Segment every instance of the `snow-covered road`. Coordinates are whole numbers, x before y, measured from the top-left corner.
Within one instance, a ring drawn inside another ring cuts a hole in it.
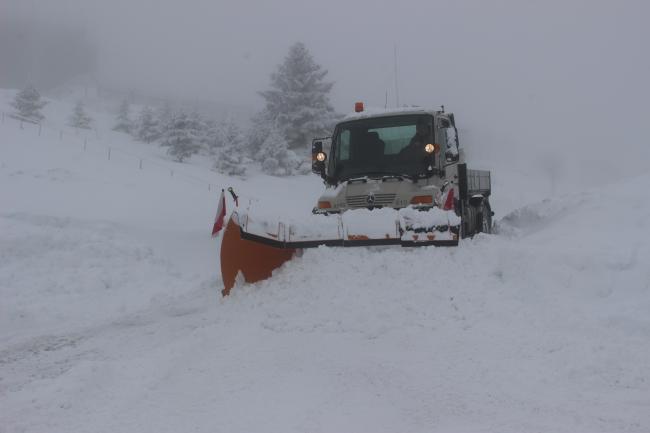
[[[182,172],[281,205],[309,208],[321,187],[315,178],[274,179],[256,174],[247,182],[227,179],[196,166],[167,163],[176,170],[175,178],[165,169],[138,170],[137,159],[103,158],[107,143],[155,161],[161,151],[111,133],[81,149],[81,136],[59,141],[58,131],[48,130],[41,137],[8,121],[0,126],[0,432],[329,432],[333,431],[634,432],[650,431],[650,226],[649,175],[633,178],[602,188],[537,201],[498,218],[499,235],[481,235],[454,249],[324,248],[309,250],[277,271],[272,279],[253,285],[239,285],[226,300],[219,297],[218,242],[208,237],[217,202],[215,192],[180,177]],[[523,193],[514,182],[495,193],[495,203]]]

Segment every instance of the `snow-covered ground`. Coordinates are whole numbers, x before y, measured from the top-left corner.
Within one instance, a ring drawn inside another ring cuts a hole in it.
[[[519,174],[506,165],[490,167],[495,175],[494,203],[499,233],[465,240],[455,249],[323,248],[309,250],[277,271],[272,279],[253,285],[238,285],[227,299],[220,298],[219,241],[209,237],[220,188],[232,185],[243,197],[261,201],[260,205],[309,210],[322,188],[316,176],[282,179],[254,174],[247,180],[225,178],[210,171],[199,160],[186,164],[171,163],[157,146],[133,142],[125,135],[110,131],[111,114],[94,111],[99,131],[86,136],[63,126],[73,104],[53,101],[44,110],[48,118],[39,137],[38,128],[7,118],[0,125],[0,432],[418,432],[567,432],[644,432],[650,430],[650,244],[650,174],[602,187],[545,199],[548,181]],[[13,91],[0,91],[0,111],[7,112]]]

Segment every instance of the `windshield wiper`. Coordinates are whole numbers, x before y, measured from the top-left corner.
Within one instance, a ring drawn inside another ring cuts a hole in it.
[[[402,180],[405,178],[410,180],[413,181],[417,178],[412,175],[403,173],[387,173],[382,175],[383,180],[388,179],[397,179]]]
[[[417,177],[413,175],[400,172],[373,172],[368,174],[369,177],[378,176],[383,178],[384,179],[400,179],[400,180],[405,178],[414,181]]]
[[[401,180],[405,178],[412,181],[416,180],[415,176],[409,174],[393,172],[366,172],[364,173],[357,173],[346,176],[340,177],[339,180],[341,182],[358,180],[366,178],[376,178],[380,177],[383,179],[399,179]]]

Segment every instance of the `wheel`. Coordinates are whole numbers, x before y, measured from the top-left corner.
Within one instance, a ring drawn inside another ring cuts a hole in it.
[[[488,201],[485,199],[479,208],[477,215],[477,233],[481,232],[489,234],[492,232],[492,212]]]

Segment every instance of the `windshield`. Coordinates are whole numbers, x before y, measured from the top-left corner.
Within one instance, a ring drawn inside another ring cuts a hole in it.
[[[334,138],[332,158],[330,164],[330,176],[338,180],[344,180],[355,177],[369,175],[387,175],[391,174],[417,176],[425,173],[428,166],[433,163],[424,149],[425,144],[433,143],[432,132],[432,115],[403,115],[392,117],[384,117],[356,120],[339,125]]]

